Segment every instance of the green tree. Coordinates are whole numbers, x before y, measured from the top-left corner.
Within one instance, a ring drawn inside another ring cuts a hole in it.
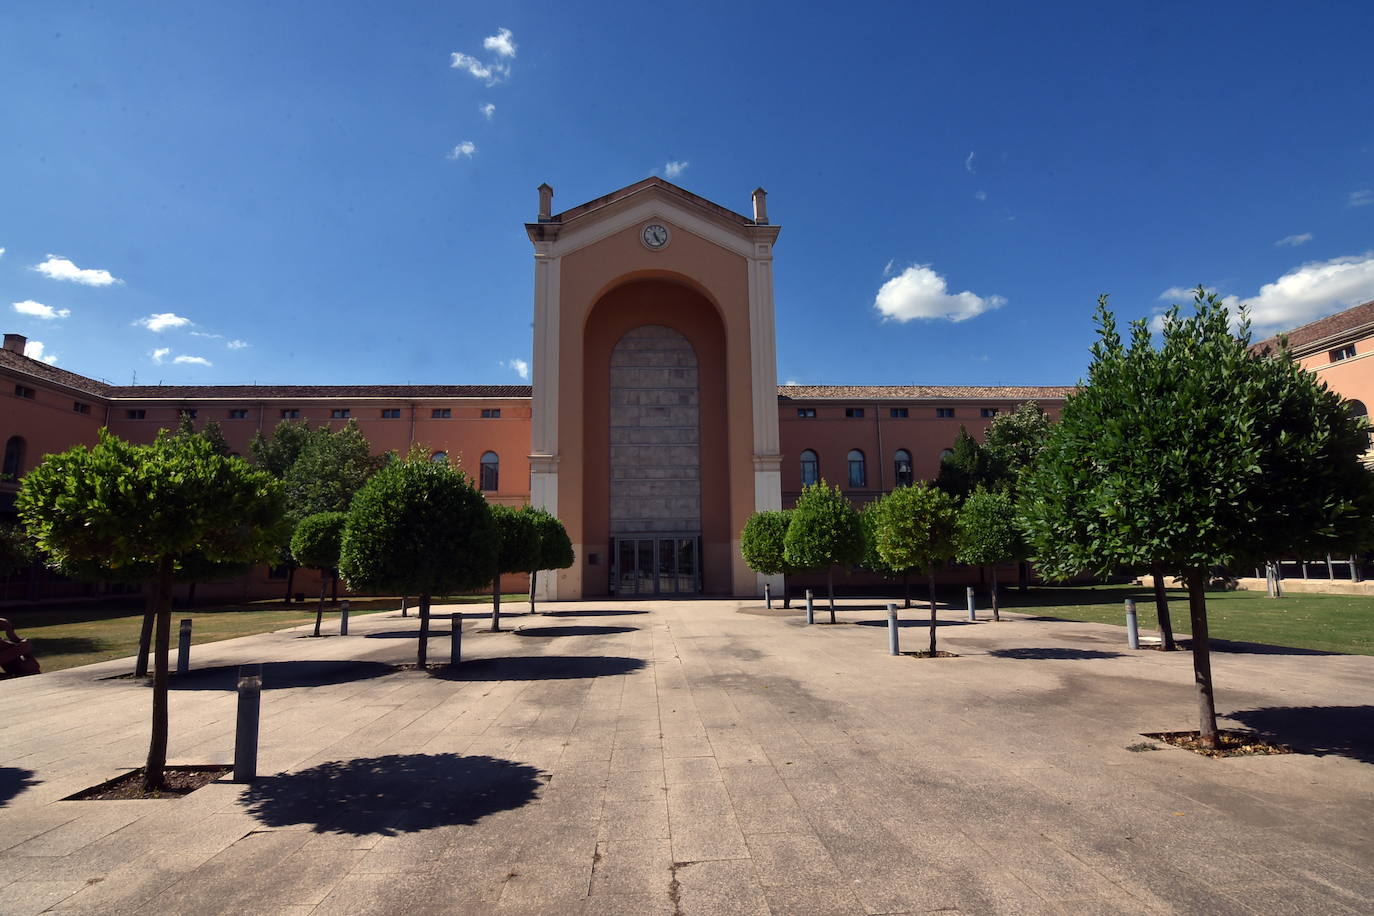
[[[291,551],[295,562],[301,566],[317,569],[321,577],[320,593],[313,636],[320,637],[327,579],[337,579],[343,531],[348,515],[343,512],[320,512],[306,517],[297,524],[291,539]]]
[[[254,464],[270,473],[278,479],[284,479],[287,473],[300,455],[310,434],[306,421],[282,421],[274,428],[270,437],[264,436],[260,431],[255,434],[250,444],[250,451]]]
[[[1053,423],[1048,414],[1035,402],[1026,402],[1019,405],[1014,411],[996,416],[988,427],[982,449],[985,460],[987,476],[986,485],[988,489],[1006,489],[1015,494],[1017,481],[1020,475],[1033,465],[1048,439]]]
[[[160,434],[152,445],[132,445],[102,430],[94,447],[79,446],[47,457],[25,477],[17,502],[20,517],[39,548],[60,565],[91,561],[109,569],[142,565],[153,569],[157,593],[151,740],[143,781],[150,792],[163,788],[168,731],[168,656],[172,589],[178,561],[198,553],[211,563],[263,561],[280,538],[283,501],[279,483],[237,458],[215,455],[212,444],[201,437]]]
[[[990,465],[989,458],[982,446],[962,426],[949,454],[942,457],[935,487],[949,494],[957,501],[962,501],[977,485],[987,483],[990,478]]]
[[[0,577],[12,576],[27,568],[34,562],[36,555],[32,541],[21,526],[12,524],[0,524]]]
[[[790,607],[786,576],[796,571],[785,562],[785,536],[791,517],[790,510],[757,511],[748,520],[741,533],[741,554],[746,564],[753,571],[767,576],[779,575],[783,576],[783,596],[784,608]]]
[[[421,627],[416,660],[422,669],[426,666],[431,596],[482,588],[487,582],[496,563],[497,545],[495,524],[486,502],[466,474],[449,464],[431,462],[415,451],[408,458],[388,463],[364,484],[352,501],[343,535],[339,569],[351,589],[419,595]]]
[[[864,557],[864,534],[858,513],[838,487],[831,488],[824,479],[804,487],[793,509],[784,539],[784,561],[796,570],[826,571],[827,577],[831,623],[835,623],[834,586],[832,582],[836,565],[847,566],[859,563]]]
[[[1007,490],[988,490],[981,487],[971,493],[960,508],[955,531],[956,558],[958,562],[989,567],[989,589],[994,620],[1000,621],[1000,608],[998,592],[997,565],[1014,561],[1020,554],[1021,548],[1019,532],[1016,526],[1014,500]]]
[[[347,511],[354,495],[377,469],[381,461],[372,455],[369,442],[359,429],[356,420],[351,419],[338,432],[322,426],[308,430],[298,454],[284,475],[288,513],[296,521],[321,512]]]
[[[531,513],[508,506],[493,504],[490,508],[495,523],[500,545],[492,581],[493,600],[491,630],[495,632],[500,631],[501,575],[509,573],[527,572],[538,562],[541,542],[539,530]]]
[[[1132,322],[1129,345],[1123,341],[1104,295],[1099,301],[1096,318],[1099,331],[1087,384],[1070,397],[1039,461],[1024,483],[1020,518],[1038,564],[1055,576],[1162,565],[1187,583],[1202,742],[1215,747],[1217,739],[1205,593],[1210,568],[1255,565],[1280,554],[1356,550],[1370,542],[1374,505],[1374,483],[1359,459],[1367,444],[1363,422],[1349,416],[1340,398],[1283,352],[1261,355],[1250,352],[1249,320],[1243,315],[1235,332],[1223,302],[1199,288],[1193,317],[1181,318],[1177,306],[1166,314],[1158,350],[1144,320]]]
[[[538,571],[562,569],[570,567],[575,559],[573,547],[562,522],[544,509],[526,506],[521,511],[528,512],[539,537],[539,549],[534,565],[530,568],[529,597],[530,612],[534,613],[535,609],[536,579]]]
[[[910,580],[913,569],[894,569],[887,564],[878,549],[878,530],[881,523],[882,514],[885,510],[884,503],[886,495],[866,504],[858,511],[864,535],[865,552],[860,565],[865,569],[879,574],[887,578],[901,576],[904,596],[904,607],[908,608],[912,607]]]
[[[935,582],[935,570],[954,556],[954,532],[957,515],[957,502],[949,493],[923,483],[899,488],[885,497],[877,528],[878,550],[886,565],[894,569],[925,571],[928,577],[930,606],[930,654],[937,652],[937,612]]]

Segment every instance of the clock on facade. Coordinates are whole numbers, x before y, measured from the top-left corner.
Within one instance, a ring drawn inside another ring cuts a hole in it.
[[[650,223],[644,227],[641,233],[641,238],[644,245],[651,249],[660,249],[666,246],[669,240],[669,233],[667,227],[658,223]]]

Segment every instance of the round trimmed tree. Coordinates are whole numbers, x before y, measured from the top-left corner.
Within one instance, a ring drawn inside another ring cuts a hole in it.
[[[569,537],[564,526],[560,520],[542,508],[524,507],[521,511],[528,513],[539,537],[539,550],[530,569],[529,596],[529,605],[531,614],[535,611],[536,580],[538,571],[563,569],[571,566],[575,559],[574,551]]]
[[[789,573],[795,571],[785,561],[785,536],[791,517],[790,510],[757,511],[748,520],[741,533],[741,556],[750,569],[764,575],[781,575],[783,579],[783,600],[784,608],[790,607],[786,578]]]
[[[849,566],[859,563],[864,555],[864,535],[858,513],[838,487],[831,488],[823,479],[804,488],[793,510],[784,539],[784,559],[787,564],[798,570],[826,571],[828,587],[831,622],[835,622],[833,574],[836,566]]]
[[[370,478],[354,496],[343,531],[339,570],[351,589],[418,595],[421,627],[416,660],[421,670],[426,666],[431,596],[480,589],[489,581],[497,559],[497,530],[487,503],[464,472],[445,462],[436,463],[417,454],[389,463]]]
[[[1015,523],[1015,502],[1006,490],[988,490],[978,487],[967,498],[958,513],[955,536],[956,557],[960,563],[989,567],[989,588],[994,621],[1000,621],[1000,609],[998,592],[997,566],[1015,560],[1020,550],[1019,532]]]
[[[493,600],[491,630],[495,632],[500,630],[501,576],[508,573],[528,572],[537,560],[540,549],[540,535],[531,513],[507,506],[493,504],[490,508],[499,538],[499,546],[496,569],[492,581]]]
[[[928,577],[930,606],[930,654],[937,652],[937,611],[935,585],[935,569],[954,557],[954,532],[958,504],[949,493],[923,483],[914,485],[899,488],[884,498],[877,528],[878,551],[884,562],[893,569],[924,570]]]
[[[306,517],[298,523],[291,539],[291,551],[293,558],[298,565],[319,570],[321,578],[320,593],[313,636],[320,637],[327,579],[337,580],[343,531],[348,515],[343,512],[320,512]]]

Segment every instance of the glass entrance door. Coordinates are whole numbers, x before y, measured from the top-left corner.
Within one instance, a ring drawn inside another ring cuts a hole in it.
[[[641,538],[616,538],[612,554],[614,562],[611,574],[612,592],[624,596],[671,596],[700,594],[699,554],[700,540],[699,536],[643,537]]]

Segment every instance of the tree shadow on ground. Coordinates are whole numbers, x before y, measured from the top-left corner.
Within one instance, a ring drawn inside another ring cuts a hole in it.
[[[1273,655],[1326,656],[1340,655],[1341,653],[1303,648],[1289,647],[1248,642],[1242,642],[1212,638],[1209,642],[1210,649],[1215,652],[1242,654]],[[1187,642],[1186,638],[1180,641]]]
[[[420,632],[417,628],[412,630],[399,630],[365,634],[365,638],[374,639],[418,639]],[[450,628],[437,628],[431,627],[429,635],[431,639],[439,635],[446,635],[450,633]],[[485,619],[490,619],[487,614]],[[431,618],[432,622],[436,618]]]
[[[554,617],[596,617],[607,616],[640,615],[650,613],[644,610],[589,610],[585,611],[552,611],[544,613],[543,616]]]
[[[581,679],[628,674],[644,667],[642,659],[614,656],[518,656],[512,657],[465,660],[456,668],[448,667],[429,671],[431,676],[447,680],[484,682],[517,680]]]
[[[929,622],[928,618],[898,618],[898,628],[910,628],[929,629]],[[853,626],[876,627],[887,628],[889,622],[885,619],[873,620],[849,621]],[[937,627],[976,625],[986,621],[950,620],[937,620]],[[821,613],[818,608],[816,615],[819,623],[821,617]],[[828,610],[825,615],[828,621]]]
[[[1029,647],[989,650],[988,655],[1000,658],[1031,660],[1078,660],[1119,658],[1123,655],[1117,652],[1054,647]]]
[[[12,767],[0,767],[0,807],[5,807],[9,801],[33,786],[41,781],[34,779],[35,773],[27,769]]]
[[[316,833],[392,836],[445,826],[473,824],[489,814],[521,807],[536,799],[540,773],[533,767],[487,756],[409,754],[329,762],[303,771],[259,778],[240,796],[250,815],[270,828],[306,824]]]
[[[74,636],[52,637],[35,636],[30,638],[34,656],[42,663],[43,656],[100,652],[108,647],[104,641],[88,637]]]
[[[330,685],[381,677],[399,670],[396,666],[382,663],[351,660],[305,661],[270,662],[262,664],[262,690],[282,689]],[[172,675],[169,679],[170,688],[176,690],[236,690],[239,670],[238,664],[191,670],[183,675]]]
[[[516,631],[516,635],[530,637],[553,637],[610,635],[633,632],[637,632],[639,628],[627,626],[585,626],[576,626],[526,627]]]
[[[1258,732],[1269,741],[1291,745],[1296,749],[1322,755],[1339,755],[1374,765],[1374,706],[1349,706],[1268,707],[1227,713],[1226,717]]]

